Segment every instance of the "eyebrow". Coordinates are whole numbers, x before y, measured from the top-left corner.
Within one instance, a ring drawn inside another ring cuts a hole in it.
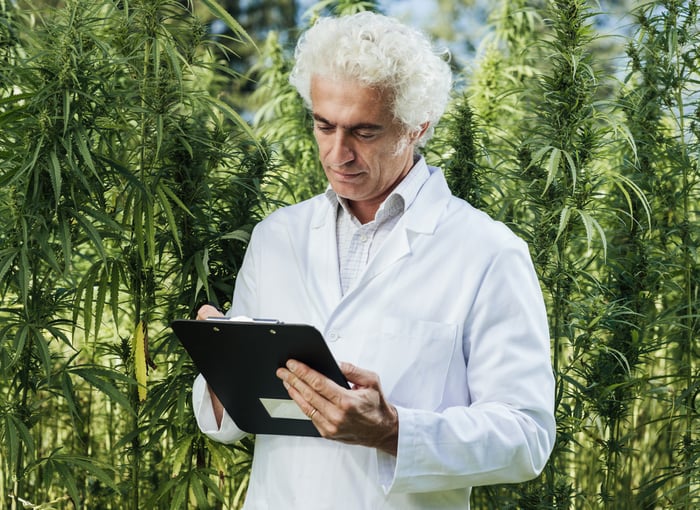
[[[351,131],[360,130],[364,129],[371,130],[379,131],[384,129],[384,126],[378,124],[368,123],[359,123],[359,124],[347,126],[340,126]],[[337,125],[325,118],[318,114],[314,113],[312,115],[315,121],[330,125],[331,126],[337,126]]]

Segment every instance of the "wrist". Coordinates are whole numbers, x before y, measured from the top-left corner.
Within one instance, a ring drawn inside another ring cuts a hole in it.
[[[396,409],[393,405],[388,405],[388,411],[387,416],[388,418],[383,429],[387,430],[377,448],[396,457],[398,449],[399,423],[398,411]]]

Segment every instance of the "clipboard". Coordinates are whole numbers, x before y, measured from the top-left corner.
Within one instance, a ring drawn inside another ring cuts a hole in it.
[[[288,324],[267,320],[238,321],[225,318],[211,318],[207,320],[176,319],[171,323],[171,327],[193,361],[195,366],[204,377],[238,427],[247,433],[281,435],[320,436],[312,422],[289,396],[281,381],[275,374],[277,368],[284,366],[288,359],[293,358],[322,373],[343,387],[349,388],[348,383],[331,353],[321,333],[311,325],[299,324]]]

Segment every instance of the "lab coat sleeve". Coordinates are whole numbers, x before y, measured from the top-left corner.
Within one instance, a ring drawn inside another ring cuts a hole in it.
[[[526,247],[516,243],[515,248],[499,252],[485,271],[474,302],[468,314],[462,340],[467,366],[467,379],[470,405],[466,406],[452,406],[440,411],[398,408],[399,424],[398,452],[396,457],[378,451],[379,480],[386,492],[422,492],[454,489],[469,486],[520,482],[536,477],[544,467],[552,450],[555,436],[554,405],[554,381],[550,358],[550,347],[546,315],[539,285]]]
[[[192,399],[194,412],[197,423],[201,431],[210,438],[218,442],[229,444],[237,441],[244,437],[246,433],[238,428],[225,410],[220,426],[217,426],[213,410],[210,394],[205,380],[200,373],[195,380],[193,387]]]

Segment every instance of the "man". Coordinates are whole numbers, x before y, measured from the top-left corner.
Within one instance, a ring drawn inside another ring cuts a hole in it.
[[[503,226],[451,194],[442,173],[414,152],[430,135],[447,102],[451,84],[449,67],[422,35],[385,16],[363,13],[348,17],[320,19],[300,40],[291,80],[311,109],[320,159],[330,185],[325,194],[273,213],[255,228],[236,285],[230,315],[277,318],[285,322],[313,324],[323,334],[353,389],[344,389],[294,359],[276,373],[296,403],[318,429],[323,438],[258,435],[245,509],[468,509],[470,486],[523,481],[536,476],[546,463],[554,441],[553,385],[545,309],[526,245]],[[199,426],[214,439],[230,443],[243,436],[200,376],[194,384],[193,399]],[[218,314],[211,306],[199,310],[199,319]]]

